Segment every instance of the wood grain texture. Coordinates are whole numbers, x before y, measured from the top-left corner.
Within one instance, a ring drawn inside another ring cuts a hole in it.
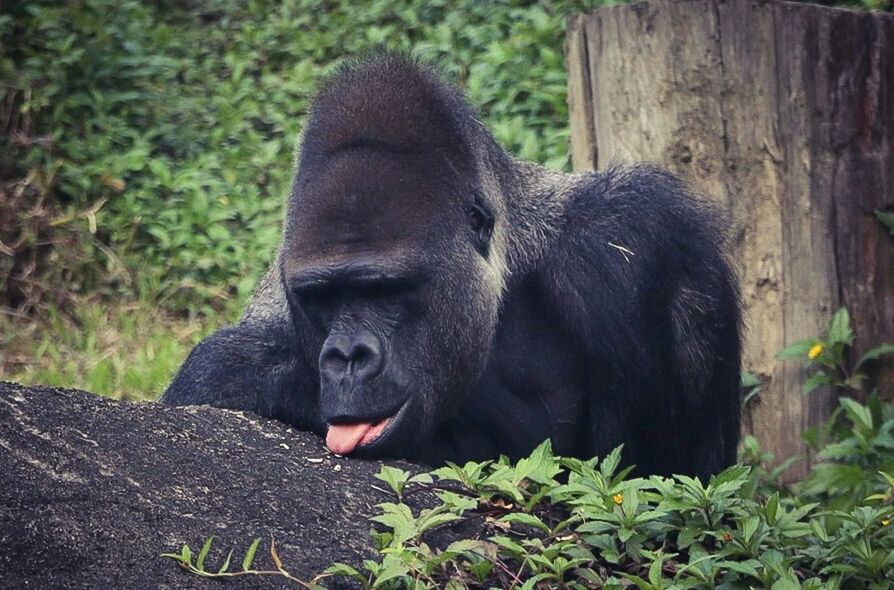
[[[573,163],[576,170],[603,168],[614,162],[656,162],[689,179],[700,191],[719,202],[730,218],[729,250],[740,275],[746,318],[745,367],[772,380],[746,418],[746,427],[780,458],[807,451],[800,438],[804,430],[826,418],[835,402],[830,390],[801,395],[804,372],[796,363],[780,364],[773,355],[788,343],[820,333],[834,310],[843,305],[850,309],[858,332],[854,356],[884,340],[894,341],[894,241],[873,215],[875,209],[894,207],[894,15],[826,8],[814,5],[746,0],[664,0],[596,10],[570,19],[567,44]],[[884,391],[894,392],[894,364],[889,360],[874,372]],[[804,475],[807,463],[801,462],[788,474],[792,479]]]

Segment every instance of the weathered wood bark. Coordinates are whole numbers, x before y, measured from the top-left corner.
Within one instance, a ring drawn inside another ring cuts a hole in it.
[[[839,305],[849,308],[857,329],[856,355],[884,340],[894,341],[894,241],[873,215],[874,210],[894,206],[894,15],[851,11],[803,4],[746,0],[665,0],[604,9],[570,19],[567,46],[574,169],[600,168],[617,161],[647,161],[661,164],[690,179],[697,188],[721,202],[732,219],[730,250],[740,274],[746,317],[745,365],[751,371],[773,378],[750,413],[750,429],[779,458],[806,452],[800,434],[827,416],[834,401],[829,390],[802,396],[803,373],[797,363],[781,364],[773,359],[775,352],[793,341],[818,334]],[[894,392],[894,365],[889,361],[875,373],[886,392]],[[804,462],[789,473],[792,478],[804,474]]]

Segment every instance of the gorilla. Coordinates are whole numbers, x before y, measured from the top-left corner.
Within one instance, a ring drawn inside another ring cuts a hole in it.
[[[496,143],[459,90],[444,81],[433,67],[409,56],[380,52],[345,63],[320,86],[304,126],[278,254],[237,324],[220,330],[196,345],[160,401],[172,405],[204,404],[254,412],[321,435],[334,453],[362,457],[399,457],[428,464],[523,456],[548,437],[556,453],[584,458],[602,455],[623,442],[625,460],[643,474],[685,473],[705,478],[735,461],[739,430],[740,386],[740,309],[735,277],[722,252],[722,235],[716,214],[670,173],[644,165],[582,174],[565,174],[512,158]]]

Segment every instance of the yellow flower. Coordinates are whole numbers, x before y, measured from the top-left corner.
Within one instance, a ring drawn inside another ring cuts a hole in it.
[[[615,504],[620,505],[623,503],[623,494],[619,493],[615,494],[612,498]]]
[[[887,518],[881,520],[882,527],[883,526],[887,526],[890,524],[891,520]]]
[[[814,360],[823,352],[824,348],[822,344],[818,343],[813,346],[809,350],[807,355],[809,359]]]

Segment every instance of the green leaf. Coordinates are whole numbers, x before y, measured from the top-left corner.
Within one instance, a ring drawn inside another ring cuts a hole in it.
[[[483,583],[491,573],[493,569],[493,564],[488,560],[483,558],[479,558],[480,560],[467,565],[469,571],[476,579],[479,583]]]
[[[478,507],[478,499],[468,496],[458,494],[450,491],[438,490],[436,493],[437,497],[447,506],[452,510],[459,513],[474,509]]]
[[[887,212],[880,210],[876,210],[875,214],[878,220],[887,227],[892,236],[894,234],[894,212]]]
[[[755,375],[747,371],[742,370],[740,378],[741,387],[745,388],[749,388],[757,386],[761,384],[760,379]]]
[[[858,489],[864,485],[866,480],[866,472],[857,465],[850,465],[839,463],[821,463],[814,466],[809,478],[800,485],[804,494],[812,494],[825,493],[831,490],[839,490]]]
[[[384,503],[377,506],[384,512],[382,514],[372,517],[371,520],[382,524],[392,529],[394,536],[393,543],[402,543],[416,536],[419,532],[419,525],[413,515],[409,507],[404,504]]]
[[[412,477],[407,480],[407,483],[429,484],[433,483],[433,479],[430,473],[420,473]]]
[[[225,560],[221,566],[217,573],[220,574],[224,573],[228,570],[233,552],[233,549],[231,549],[228,554]]]
[[[182,558],[182,554],[178,553],[162,553],[161,552],[160,557],[169,558],[176,561],[181,564],[183,563]]]
[[[325,575],[336,575],[348,577],[359,580],[365,581],[366,577],[355,568],[345,563],[337,562],[325,569],[323,573]]]
[[[213,542],[214,536],[210,536],[205,542],[203,546],[198,555],[196,562],[196,569],[200,571],[204,572],[204,564]]]
[[[820,520],[815,518],[813,518],[809,521],[809,525],[814,535],[819,539],[824,542],[828,541],[829,537],[827,532],[824,526]]]
[[[844,409],[849,419],[855,424],[867,430],[873,430],[873,422],[871,413],[868,407],[861,404],[852,398],[844,397],[839,399],[839,403]]]
[[[710,481],[710,485],[714,488],[723,484],[746,481],[752,469],[751,467],[747,465],[738,464],[727,468],[721,472],[713,476]]]
[[[886,343],[871,349],[862,355],[855,367],[859,368],[866,362],[880,358],[882,356],[894,353],[894,344]]]
[[[618,531],[618,536],[619,540],[625,543],[630,540],[630,539],[635,533],[635,531],[629,528],[625,527],[621,527]]]
[[[780,351],[776,353],[776,358],[780,360],[788,360],[793,359],[802,360],[806,360],[808,353],[813,346],[820,342],[814,338],[812,339],[801,340],[792,344]]]
[[[665,556],[659,554],[650,565],[648,575],[649,582],[657,587],[663,576],[662,568],[665,560]]]
[[[483,549],[484,545],[483,541],[472,539],[461,539],[451,543],[444,551],[459,553],[471,551],[479,551]]]
[[[490,538],[490,541],[509,551],[511,555],[518,557],[526,554],[526,550],[520,545],[508,537],[504,536],[495,536]]]
[[[526,478],[541,484],[549,484],[554,483],[553,477],[561,471],[561,469],[553,455],[551,443],[550,439],[546,439],[526,458],[519,460],[516,465],[514,482],[517,484]]]
[[[441,513],[420,516],[418,523],[416,533],[412,536],[418,536],[425,532],[447,523],[454,521],[460,518],[458,515],[447,512]]]
[[[831,443],[822,448],[817,454],[817,458],[837,461],[841,461],[860,456],[860,450],[858,445],[855,440],[850,440],[839,443]]]
[[[794,573],[790,568],[785,574],[776,580],[772,585],[770,590],[801,590],[801,585]]]
[[[821,371],[819,371],[806,378],[802,386],[802,393],[806,395],[818,388],[822,386],[831,384],[835,382],[835,378]]]
[[[612,450],[602,461],[600,465],[600,471],[604,477],[609,478],[613,475],[620,463],[621,456],[623,445],[620,445]]]
[[[382,467],[379,473],[375,474],[376,478],[386,483],[396,495],[401,496],[404,488],[410,475],[408,471],[386,465]]]
[[[751,559],[742,562],[724,561],[718,562],[717,566],[721,568],[725,568],[735,572],[747,575],[759,580],[760,578],[757,568],[762,566],[759,561]]]
[[[758,529],[760,522],[760,518],[756,515],[752,515],[747,518],[741,523],[743,539],[747,542],[749,542]]]
[[[242,562],[242,571],[248,571],[250,570],[261,540],[261,538],[255,538],[249,547],[244,558]]]
[[[182,562],[192,565],[192,553],[190,548],[188,544],[184,544],[181,550],[180,558]]]
[[[501,522],[523,525],[533,527],[548,533],[550,532],[550,527],[545,524],[541,519],[531,514],[523,513],[509,513],[498,520]]]
[[[381,585],[390,580],[409,573],[409,567],[403,563],[393,563],[380,572],[373,583],[372,588],[379,588]]]
[[[694,543],[701,532],[691,527],[684,527],[679,533],[677,539],[677,544],[680,549],[684,549],[687,548]]]
[[[834,314],[830,322],[828,330],[828,341],[833,344],[838,343],[842,343],[848,345],[852,344],[854,336],[850,323],[850,318],[847,309],[842,307]]]
[[[655,590],[655,586],[638,576],[629,573],[621,572],[620,575],[632,583],[641,590]]]
[[[768,498],[766,508],[766,513],[767,523],[771,526],[775,525],[776,520],[776,516],[779,505],[779,493],[774,493]]]

